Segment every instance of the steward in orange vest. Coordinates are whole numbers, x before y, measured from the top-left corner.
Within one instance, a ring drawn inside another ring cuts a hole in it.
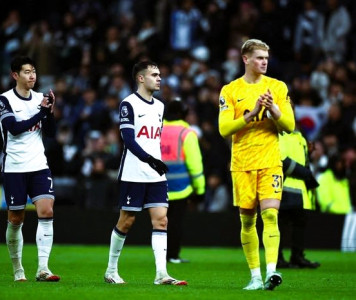
[[[167,232],[168,236],[167,247],[167,261],[175,263],[186,262],[179,257],[182,229],[182,223],[188,200],[191,196],[203,198],[205,191],[205,179],[203,171],[202,155],[200,150],[198,138],[196,134],[185,120],[188,111],[187,107],[182,101],[172,100],[166,106],[165,111],[163,128],[161,136],[161,143],[162,161],[170,168],[166,174],[168,186],[168,191],[169,205],[167,217],[168,217],[168,227]]]

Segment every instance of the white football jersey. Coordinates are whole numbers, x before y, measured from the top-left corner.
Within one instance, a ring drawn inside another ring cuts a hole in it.
[[[129,128],[134,130],[135,140],[142,149],[150,155],[157,159],[161,159],[161,150],[160,146],[163,121],[164,104],[157,99],[153,98],[151,102],[145,100],[137,93],[133,93],[124,99],[120,105],[120,129]],[[119,181],[138,182],[156,182],[165,181],[166,179],[165,175],[161,176],[145,162],[142,161],[136,156],[124,145],[124,149],[120,165],[118,177]]]
[[[22,97],[13,89],[12,89],[0,95],[5,97],[8,101],[0,101],[0,120],[1,132],[4,143],[3,151],[4,155],[2,169],[7,173],[13,172],[15,173],[32,172],[48,168],[47,160],[44,151],[45,151],[42,139],[41,121],[27,131],[14,136],[8,131],[3,128],[2,121],[9,116],[14,116],[17,122],[29,119],[39,112],[41,102],[43,98],[43,93],[38,93],[32,90],[29,98]]]

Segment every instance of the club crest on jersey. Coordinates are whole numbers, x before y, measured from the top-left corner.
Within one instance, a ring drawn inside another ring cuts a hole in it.
[[[124,117],[128,116],[128,110],[127,106],[123,106],[121,110],[121,116]]]

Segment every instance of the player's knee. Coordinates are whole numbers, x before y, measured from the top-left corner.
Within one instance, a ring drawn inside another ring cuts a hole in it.
[[[257,214],[251,215],[247,215],[241,214],[240,216],[242,229],[246,231],[253,229],[256,226]]]
[[[272,223],[274,224],[278,222],[278,210],[274,208],[270,208],[263,210],[261,213],[262,219],[265,224],[267,223],[271,224]]]
[[[119,230],[126,233],[127,232],[128,232],[134,223],[135,221],[135,216],[133,215],[128,215],[123,218],[121,217],[118,223],[118,226],[117,226]]]
[[[162,216],[162,217],[155,219],[152,220],[152,224],[153,228],[158,229],[166,229],[168,224],[168,220],[167,216]]]
[[[49,199],[43,198],[34,202],[34,203],[36,207],[37,214],[39,218],[52,218],[53,216],[53,204],[54,200],[53,199]]]
[[[18,215],[13,215],[15,216],[12,216],[8,218],[8,222],[12,224],[13,225],[20,225],[24,222],[24,218],[23,217]]]
[[[53,216],[53,207],[49,206],[43,206],[45,207],[41,207],[37,209],[37,211],[38,217],[43,218],[52,218]]]
[[[12,224],[13,225],[20,225],[24,222],[24,218],[25,214],[24,215],[24,210],[14,211],[9,210],[8,213],[8,222]]]

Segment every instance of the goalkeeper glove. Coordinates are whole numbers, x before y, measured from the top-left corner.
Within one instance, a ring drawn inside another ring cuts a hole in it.
[[[152,168],[161,176],[166,173],[168,172],[168,168],[165,163],[164,163],[160,160],[153,158],[155,157],[150,156],[147,158],[147,162],[150,166]]]

